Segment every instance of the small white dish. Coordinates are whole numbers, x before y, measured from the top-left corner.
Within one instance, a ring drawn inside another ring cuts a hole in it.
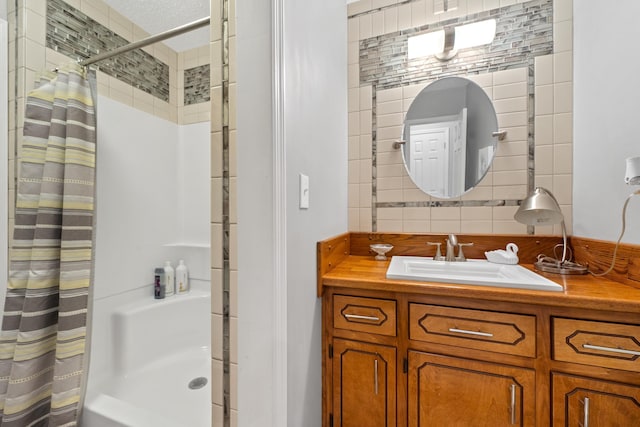
[[[387,258],[385,254],[391,250],[392,248],[393,250],[393,245],[389,244],[371,244],[369,248],[377,254],[375,257],[376,260],[386,260]]]
[[[514,243],[510,243],[506,245],[506,250],[501,249],[490,251],[485,252],[485,256],[489,262],[495,263],[502,264],[514,265],[518,263],[519,259],[517,255],[518,250],[518,246]]]

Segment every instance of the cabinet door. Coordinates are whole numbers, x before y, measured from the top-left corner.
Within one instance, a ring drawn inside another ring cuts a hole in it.
[[[396,411],[396,348],[364,343],[355,341],[335,339],[333,351],[333,427],[395,427]]]
[[[466,427],[535,426],[535,374],[532,370],[503,365],[432,354],[409,351],[409,391],[408,414],[410,427]]]
[[[617,427],[640,426],[640,387],[554,373],[553,378],[553,412],[554,426]]]

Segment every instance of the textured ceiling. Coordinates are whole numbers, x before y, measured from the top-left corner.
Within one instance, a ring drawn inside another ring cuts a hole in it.
[[[150,34],[154,35],[197,20],[210,15],[210,0],[103,0],[104,2]],[[188,33],[163,41],[170,47],[176,51],[182,51],[208,44],[210,31],[207,26]]]

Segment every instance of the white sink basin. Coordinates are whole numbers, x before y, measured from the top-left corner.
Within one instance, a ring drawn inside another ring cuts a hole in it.
[[[485,260],[468,260],[464,262],[457,262],[435,261],[431,258],[406,256],[393,256],[387,271],[386,278],[395,279],[476,285],[552,291],[564,291],[562,286],[535,273],[519,265],[510,265],[491,263]]]

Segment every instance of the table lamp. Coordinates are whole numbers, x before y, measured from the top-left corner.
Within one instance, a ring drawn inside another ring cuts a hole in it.
[[[561,260],[543,255],[538,255],[538,261],[534,264],[534,268],[540,271],[561,274],[587,274],[587,267],[581,265],[573,262],[567,259],[567,239],[564,218],[559,205],[555,197],[547,190],[541,187],[536,187],[532,193],[526,198],[522,202],[518,210],[514,216],[515,220],[523,224],[535,226],[542,226],[556,224],[560,224],[562,229],[563,247]]]

